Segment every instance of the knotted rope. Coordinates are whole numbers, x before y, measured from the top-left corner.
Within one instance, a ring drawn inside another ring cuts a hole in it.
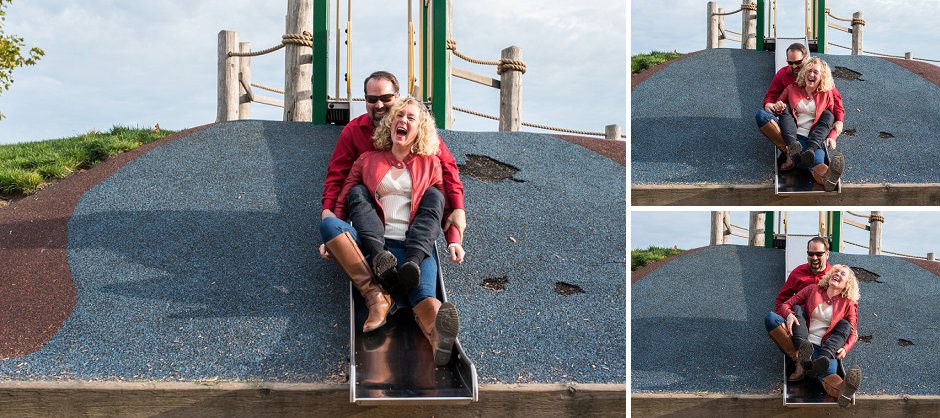
[[[549,126],[524,122],[520,122],[524,126],[541,129],[576,134],[606,137],[606,133],[584,131],[553,127]],[[473,115],[493,120],[500,120],[497,116],[490,115],[455,106],[451,106],[454,110]],[[625,134],[620,137],[622,138],[626,138]]]
[[[263,50],[241,53],[243,52],[228,52],[228,57],[250,57],[264,55],[278,50],[290,44],[313,47],[313,37],[311,33],[304,30],[301,34],[288,34],[282,35],[282,40],[281,44]]]
[[[458,57],[464,60],[475,64],[484,65],[490,65],[497,66],[497,74],[501,75],[508,70],[521,71],[523,74],[527,71],[524,62],[517,60],[505,59],[505,58],[498,60],[481,60],[472,58],[461,53],[457,50],[457,44],[455,40],[449,39],[446,42],[446,49],[450,50]]]

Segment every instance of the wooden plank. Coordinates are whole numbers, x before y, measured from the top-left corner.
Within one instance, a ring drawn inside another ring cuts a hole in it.
[[[548,384],[516,385],[480,385],[480,401],[465,405],[360,407],[349,402],[349,387],[343,384],[324,384],[249,382],[196,383],[184,382],[40,382],[9,381],[0,383],[0,415],[23,417],[50,416],[196,416],[205,417],[224,416],[269,417],[296,416],[355,416],[359,417],[474,416],[626,416],[626,389],[624,384],[596,384],[574,385]]]
[[[500,81],[489,77],[466,70],[464,70],[457,68],[452,68],[451,70],[453,76],[478,83],[486,86],[498,89],[500,88]]]
[[[763,205],[792,206],[821,206],[825,205],[850,206],[862,205],[875,206],[940,206],[940,183],[902,184],[842,184],[842,193],[824,193],[820,194],[783,196],[774,194],[774,184],[687,184],[655,185],[633,184],[631,188],[631,203],[637,206],[658,205],[740,206]]]
[[[654,417],[665,416],[676,417],[726,416],[818,417],[822,411],[817,408],[786,407],[781,403],[779,394],[753,395],[727,395],[703,393],[689,394],[665,393],[655,394],[633,393],[631,397],[631,412],[633,416]],[[884,395],[874,396],[860,396],[856,397],[856,405],[845,409],[835,408],[827,408],[824,413],[828,416],[870,416],[887,417],[938,416],[940,412],[940,397],[903,395],[891,396]]]

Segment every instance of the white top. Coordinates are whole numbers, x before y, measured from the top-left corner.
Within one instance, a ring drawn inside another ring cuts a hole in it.
[[[823,337],[831,324],[833,313],[832,305],[828,305],[826,309],[821,308],[826,304],[821,302],[812,313],[809,326],[809,331],[808,340],[815,345],[821,345]]]
[[[385,216],[385,239],[404,240],[409,226],[412,203],[412,182],[407,168],[396,168],[392,167],[379,184],[376,191]]]
[[[816,112],[816,105],[814,99],[807,100],[801,99],[795,108],[796,114],[797,134],[806,137],[808,137],[814,121]]]

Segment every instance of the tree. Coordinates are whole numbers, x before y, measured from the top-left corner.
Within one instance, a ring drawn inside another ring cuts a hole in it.
[[[13,82],[12,72],[15,68],[26,66],[35,65],[41,57],[45,54],[43,50],[35,47],[29,49],[28,55],[23,55],[24,43],[23,38],[12,35],[7,35],[2,28],[5,21],[6,15],[4,8],[11,4],[13,0],[0,0],[0,94],[9,89]],[[0,119],[4,119],[4,115],[0,111]]]

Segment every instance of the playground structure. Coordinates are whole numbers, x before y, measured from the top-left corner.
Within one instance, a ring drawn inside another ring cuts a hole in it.
[[[345,72],[341,74],[340,40],[343,34],[340,30],[341,9],[340,0],[335,1],[334,26],[335,47],[334,90],[332,97],[328,94],[330,22],[330,0],[289,0],[286,31],[279,46],[252,52],[250,42],[239,42],[238,32],[222,30],[218,36],[218,71],[217,122],[250,118],[250,103],[255,102],[284,108],[284,120],[343,125],[351,119],[351,102],[365,99],[352,96],[353,86],[360,82],[352,73],[352,0],[347,0],[345,37],[346,53]],[[429,105],[440,129],[450,129],[454,123],[454,110],[498,121],[500,131],[519,131],[523,126],[582,135],[600,136],[609,139],[626,139],[618,125],[607,125],[604,132],[579,131],[524,122],[521,118],[522,76],[526,70],[520,47],[512,46],[502,49],[500,60],[480,60],[457,52],[457,42],[450,37],[452,16],[450,0],[434,0],[419,2],[420,16],[417,33],[412,15],[415,7],[408,0],[408,75],[402,86],[408,93]],[[453,106],[450,96],[452,76],[500,90],[499,117]],[[286,48],[284,91],[251,83],[251,57],[271,53]],[[499,79],[452,67],[450,53],[473,64],[496,66]],[[284,95],[282,100],[254,94],[252,87]],[[345,98],[340,95],[340,79],[345,83]]]
[[[867,215],[850,211],[819,211],[817,235],[790,234],[788,212],[756,211],[750,212],[748,228],[732,224],[729,211],[712,211],[711,216],[711,226],[710,245],[731,244],[730,240],[732,236],[747,239],[747,245],[769,248],[784,248],[784,242],[789,237],[802,237],[807,238],[818,236],[830,239],[831,251],[840,252],[846,244],[866,249],[869,255],[889,254],[904,257],[932,261],[936,261],[935,253],[930,252],[925,256],[918,256],[883,250],[881,243],[885,218],[882,211],[872,211]],[[868,245],[845,240],[842,231],[843,224],[870,232]],[[867,220],[867,224],[844,217],[845,215]]]
[[[739,42],[742,49],[775,50],[778,43],[777,8],[777,0],[744,0],[739,9],[727,13],[715,1],[707,2],[707,49],[722,48],[724,40]],[[853,13],[851,19],[838,17],[827,7],[827,0],[805,0],[805,15],[804,34],[811,52],[829,53],[829,45],[850,51],[851,55],[873,55],[892,58],[933,62],[940,62],[936,60],[918,57],[914,57],[912,52],[905,52],[903,56],[864,50],[863,45],[865,21],[863,13],[859,11]],[[851,46],[846,46],[830,41],[828,34],[829,27],[851,35]],[[742,23],[740,32],[728,29],[723,17],[741,13]],[[836,22],[849,23],[847,27]]]

